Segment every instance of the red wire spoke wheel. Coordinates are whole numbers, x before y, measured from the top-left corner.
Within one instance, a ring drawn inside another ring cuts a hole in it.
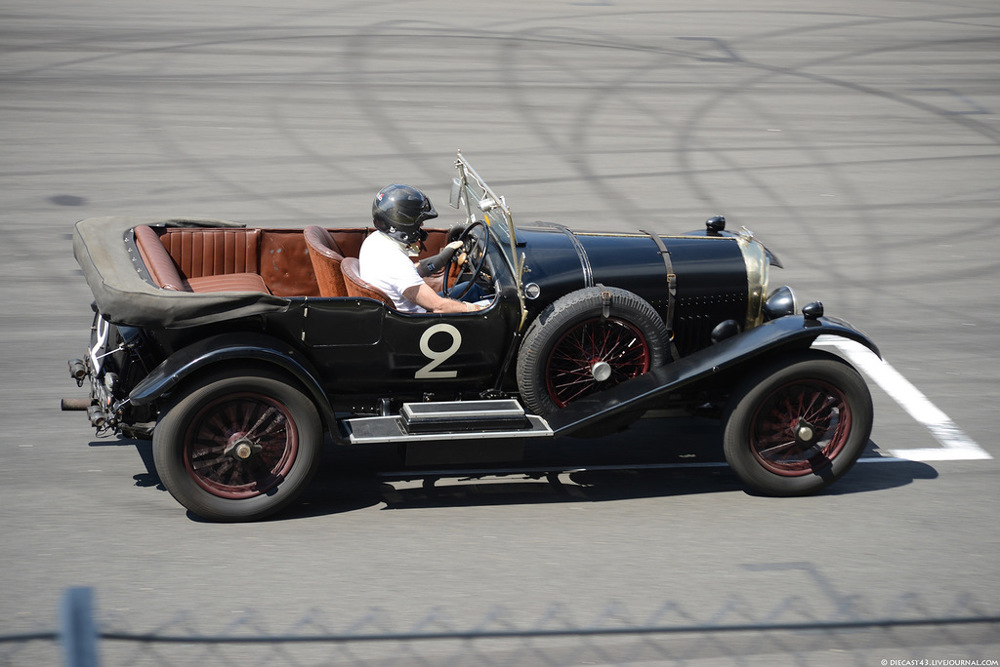
[[[865,381],[854,368],[838,357],[818,350],[807,350],[796,354],[777,356],[749,373],[731,395],[724,424],[723,445],[726,458],[732,468],[751,489],[767,495],[792,496],[816,492],[843,476],[853,465],[868,443],[873,421],[872,400]]]
[[[293,382],[276,371],[261,371],[251,374],[241,371],[223,369],[180,392],[176,402],[165,409],[153,432],[153,452],[156,469],[166,489],[186,508],[203,519],[228,522],[257,520],[278,512],[294,500],[308,484],[318,467],[323,439],[322,424],[314,403]]]
[[[286,406],[265,395],[245,393],[218,399],[203,408],[194,418],[185,439],[184,463],[189,473],[202,488],[219,497],[237,499],[266,493],[283,479],[293,466],[298,449],[298,438],[293,419]]]
[[[574,400],[648,372],[651,362],[650,346],[643,334],[632,324],[621,319],[608,319],[594,318],[580,323],[566,331],[556,343],[549,357],[546,371],[547,387],[550,398],[559,407],[564,407]]]
[[[762,402],[752,421],[750,443],[752,453],[764,468],[779,475],[797,476],[810,474],[827,465],[844,449],[851,432],[852,420],[850,403],[842,391],[826,382],[794,382],[777,389]]]
[[[622,289],[597,286],[576,291],[557,299],[540,313],[527,330],[517,359],[517,381],[522,400],[530,411],[544,417],[584,397],[636,377],[668,361],[666,327],[662,319],[649,303],[632,293]]]

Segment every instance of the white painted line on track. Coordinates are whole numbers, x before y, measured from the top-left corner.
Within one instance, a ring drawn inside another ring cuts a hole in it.
[[[915,461],[976,460],[992,459],[991,455],[965,434],[950,418],[934,405],[911,383],[900,373],[862,344],[851,340],[830,336],[821,336],[814,343],[819,346],[828,345],[835,347],[859,369],[875,382],[909,414],[919,423],[926,427],[934,438],[941,444],[941,448],[899,449],[888,450],[894,458]]]

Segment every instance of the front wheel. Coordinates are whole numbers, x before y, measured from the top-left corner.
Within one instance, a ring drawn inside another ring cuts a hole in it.
[[[811,351],[788,358],[777,359],[746,378],[731,398],[724,430],[724,451],[728,463],[746,484],[757,491],[771,496],[797,496],[815,492],[843,476],[855,463],[869,440],[873,419],[873,409],[870,393],[864,380],[854,368],[838,358],[821,352]]]
[[[319,416],[311,399],[279,377],[263,373],[258,375],[217,374],[201,383],[167,411],[155,428],[153,435],[153,452],[156,469],[165,487],[183,506],[204,519],[223,522],[254,521],[275,513],[292,502],[307,485],[318,467],[323,435]]]

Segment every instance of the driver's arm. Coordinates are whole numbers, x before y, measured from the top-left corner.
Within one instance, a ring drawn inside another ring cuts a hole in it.
[[[452,313],[469,312],[481,310],[481,307],[475,304],[442,297],[426,284],[411,286],[403,291],[403,296],[410,301],[417,304],[430,312],[441,313]]]

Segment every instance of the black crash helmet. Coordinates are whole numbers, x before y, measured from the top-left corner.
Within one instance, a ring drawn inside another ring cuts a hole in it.
[[[417,189],[407,185],[393,184],[385,187],[377,193],[372,206],[373,221],[376,228],[398,241],[408,244],[416,243],[425,240],[428,234],[420,228],[424,221],[438,216],[427,196]]]

